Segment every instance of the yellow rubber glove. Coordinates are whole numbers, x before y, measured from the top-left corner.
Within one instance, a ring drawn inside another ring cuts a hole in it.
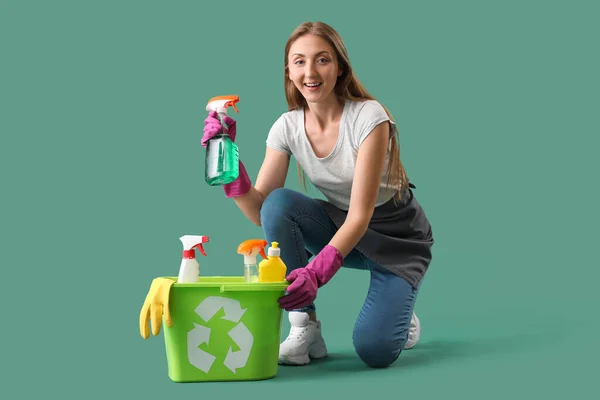
[[[150,335],[148,327],[148,319],[151,317],[152,332],[154,336],[158,335],[160,331],[163,315],[167,326],[172,327],[172,322],[169,307],[169,299],[170,289],[174,282],[174,280],[163,278],[155,278],[152,282],[150,289],[147,295],[140,313],[140,334],[146,340]]]

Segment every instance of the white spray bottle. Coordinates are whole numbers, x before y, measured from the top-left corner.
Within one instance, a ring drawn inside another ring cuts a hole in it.
[[[196,259],[195,248],[198,248],[203,255],[206,256],[206,254],[201,243],[205,243],[209,241],[209,236],[185,235],[179,238],[183,244],[183,250],[181,263],[177,283],[192,283],[197,282],[199,275],[199,264]]]

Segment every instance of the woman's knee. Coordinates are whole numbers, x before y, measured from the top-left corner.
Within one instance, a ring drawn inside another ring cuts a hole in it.
[[[280,219],[289,216],[292,210],[294,209],[293,204],[299,194],[291,189],[283,188],[277,188],[270,193],[264,200],[260,210],[261,225],[264,225]]]
[[[359,358],[368,366],[372,368],[385,368],[389,366],[397,360],[406,342],[406,340],[395,341],[390,339],[379,339],[372,336],[369,341],[368,339],[354,337],[354,344],[355,350]]]
[[[408,329],[402,329],[399,331],[391,332],[386,329],[382,331],[378,324],[366,323],[361,323],[359,319],[353,333],[353,343],[356,353],[363,362],[370,367],[375,368],[383,368],[387,367],[397,360],[408,339]]]

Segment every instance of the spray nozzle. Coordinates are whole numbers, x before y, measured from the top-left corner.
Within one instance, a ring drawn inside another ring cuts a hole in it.
[[[227,95],[223,96],[217,96],[210,99],[205,110],[210,111],[216,111],[219,115],[222,127],[224,132],[228,133],[229,128],[223,120],[223,116],[227,114],[227,108],[232,106],[236,112],[240,112],[237,109],[236,104],[239,100],[239,96],[235,95]]]
[[[245,260],[249,262],[255,262],[257,253],[259,254],[265,259],[269,259],[265,253],[264,249],[267,244],[266,240],[255,239],[251,239],[243,242],[238,246],[237,253],[245,256]]]
[[[203,248],[202,243],[209,242],[209,236],[185,235],[179,238],[183,244],[184,249],[183,252],[183,258],[195,258],[195,253],[194,248],[198,248],[202,255],[207,256]]]
[[[239,102],[239,96],[235,95],[227,95],[223,96],[217,96],[210,99],[205,110],[210,111],[216,111],[220,114],[227,114],[227,108],[232,106],[236,112],[239,112],[236,106],[236,103]]]

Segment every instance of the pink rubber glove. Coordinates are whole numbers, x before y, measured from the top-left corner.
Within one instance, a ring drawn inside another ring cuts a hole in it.
[[[340,252],[333,246],[327,245],[319,253],[306,267],[293,270],[285,279],[290,283],[287,289],[288,294],[279,298],[280,307],[288,311],[296,309],[312,304],[317,296],[317,290],[328,282],[342,266],[343,258]]]
[[[237,197],[245,194],[251,189],[252,183],[242,162],[239,160],[239,175],[237,179],[231,183],[223,185],[224,190],[227,198]],[[221,133],[223,130],[217,111],[210,111],[207,118],[205,120],[204,134],[202,138],[202,146],[206,148],[208,141],[216,135]],[[236,132],[236,121],[227,115],[223,115],[223,121],[228,127],[228,135],[230,136],[231,140],[235,142]]]
[[[209,140],[218,134],[222,133],[223,129],[217,111],[210,111],[207,118],[205,120],[204,134],[202,138],[202,146],[206,148]],[[228,133],[231,139],[231,140],[235,142],[236,132],[236,121],[230,117],[226,115],[223,116],[223,121],[229,128]]]

